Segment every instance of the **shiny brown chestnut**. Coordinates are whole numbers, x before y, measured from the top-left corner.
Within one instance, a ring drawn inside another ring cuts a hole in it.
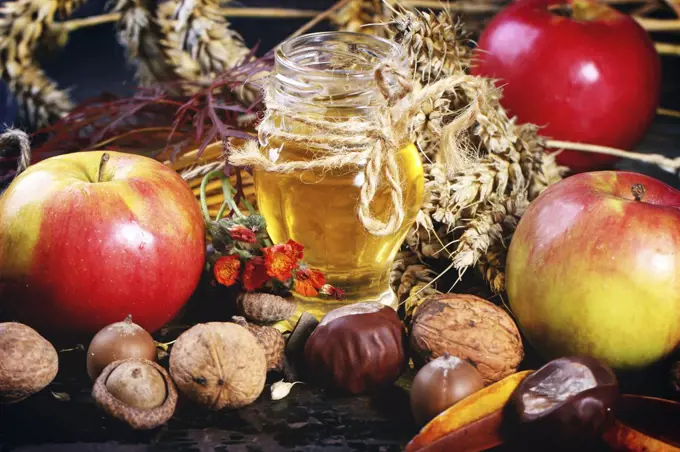
[[[406,339],[402,323],[394,310],[379,303],[357,303],[333,310],[326,314],[305,344],[304,357],[308,374],[313,380],[325,385],[329,385],[352,394],[364,393],[392,383],[404,372],[407,363],[406,354]]]
[[[613,371],[600,361],[588,356],[574,356],[556,359],[548,363],[522,381],[511,398],[511,405],[514,409],[519,425],[519,432],[525,441],[544,445],[548,444],[565,446],[571,450],[578,445],[586,445],[598,438],[614,421],[615,409],[619,396],[618,382]]]

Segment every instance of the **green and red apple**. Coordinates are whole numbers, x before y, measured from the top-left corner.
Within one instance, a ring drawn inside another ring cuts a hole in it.
[[[42,332],[55,333],[92,333],[131,314],[134,322],[152,332],[159,329],[176,315],[195,290],[204,266],[205,252],[204,224],[197,201],[186,183],[170,168],[151,158],[114,152],[91,151],[69,154],[50,158],[31,166],[14,180],[0,198],[0,306],[13,319],[26,323]]]
[[[656,179],[640,174],[628,172],[603,171],[584,173],[570,177],[550,187],[531,204],[519,223],[510,245],[507,260],[507,289],[510,306],[529,342],[547,358],[580,354],[593,356],[618,369],[635,369],[644,367],[667,357],[680,343],[680,192]]]

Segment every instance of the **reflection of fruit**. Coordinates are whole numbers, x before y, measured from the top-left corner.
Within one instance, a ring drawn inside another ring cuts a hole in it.
[[[510,244],[507,260],[507,289],[511,308],[528,340],[548,358],[573,355],[589,355],[615,368],[640,368],[664,358],[680,343],[680,277],[680,192],[653,178],[640,174],[624,172],[592,172],[572,176],[550,187],[531,204],[520,221]]]
[[[460,441],[464,439],[470,442],[465,445],[471,448],[473,444],[477,446],[474,450],[483,450],[501,444],[504,440],[501,430],[504,410],[516,388],[533,371],[529,370],[513,374],[474,393],[452,406],[431,420],[409,443],[406,448],[406,452],[413,452],[426,449],[430,445],[442,443],[442,448],[435,447],[431,450],[463,450]]]
[[[93,151],[62,155],[39,162],[17,177],[0,198],[0,303],[15,317],[43,332],[93,333],[131,313],[136,323],[151,332],[160,328],[176,314],[195,289],[205,263],[205,243],[203,222],[198,203],[185,182],[171,169],[150,158],[122,153]]]
[[[553,138],[630,149],[641,139],[654,117],[659,98],[661,75],[660,60],[647,33],[629,16],[595,0],[529,0],[513,3],[494,17],[480,37],[479,44],[478,64],[472,69],[473,73],[498,79],[503,88],[502,104],[522,122],[531,122],[545,127],[540,133]],[[612,164],[617,158],[603,155],[565,151],[557,157],[558,162],[578,172]]]

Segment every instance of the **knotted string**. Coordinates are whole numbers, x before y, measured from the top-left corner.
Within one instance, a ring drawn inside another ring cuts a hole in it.
[[[413,141],[412,118],[426,101],[454,89],[470,76],[465,75],[447,78],[421,89],[415,90],[412,82],[388,63],[375,70],[376,85],[384,100],[384,107],[378,107],[370,117],[335,120],[331,118],[316,118],[277,102],[270,86],[265,93],[266,114],[261,126],[270,123],[273,115],[308,126],[314,130],[301,134],[288,132],[284,127],[269,127],[259,131],[269,138],[281,142],[300,144],[315,151],[314,159],[304,161],[290,161],[275,163],[261,152],[257,141],[248,141],[241,147],[232,147],[227,153],[230,164],[269,172],[284,173],[311,170],[329,171],[335,169],[350,167],[364,168],[364,181],[361,187],[357,213],[362,224],[369,233],[378,236],[395,234],[403,224],[405,215],[402,183],[397,158],[398,151]],[[386,183],[390,191],[391,211],[386,221],[382,221],[373,214],[371,207],[382,183]],[[448,134],[455,136],[460,128],[469,127],[469,111],[463,121],[452,121],[455,131],[446,130]]]

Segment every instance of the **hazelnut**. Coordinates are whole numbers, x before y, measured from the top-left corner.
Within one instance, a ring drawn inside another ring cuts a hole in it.
[[[433,360],[420,369],[414,378],[411,389],[410,398],[412,411],[417,424],[423,425],[442,412],[464,398],[484,388],[484,382],[482,376],[473,366],[457,357],[446,354]]]
[[[136,430],[147,430],[155,428],[167,422],[173,416],[177,402],[177,392],[174,384],[165,369],[156,363],[145,359],[133,358],[125,360],[117,361],[108,365],[96,380],[93,388],[92,395],[97,405],[113,417],[123,421]]]
[[[105,367],[115,361],[131,358],[138,358],[156,361],[157,354],[155,342],[149,333],[140,326],[132,322],[132,317],[128,316],[125,320],[108,325],[99,331],[93,338],[88,348],[87,355],[87,371],[92,381],[95,381]]]
[[[305,344],[304,355],[307,369],[311,377],[316,378],[321,382],[354,394],[363,393],[394,382],[402,373],[406,367],[405,337],[402,323],[394,310],[379,303],[358,303],[336,309],[325,315]]]
[[[287,319],[295,313],[297,306],[295,301],[281,297],[277,295],[265,293],[244,293],[237,298],[237,306],[238,312],[248,320],[257,323],[273,323]]]
[[[417,308],[411,323],[410,334],[410,346],[414,362],[418,365],[422,365],[446,353],[460,358],[474,365],[483,377],[486,385],[500,380],[516,371],[524,356],[521,338],[518,328],[508,313],[501,308],[488,301],[473,295],[463,294],[437,294],[425,298]]]
[[[247,329],[250,333],[254,335],[265,352],[267,363],[267,367],[268,371],[277,370],[283,370],[285,358],[285,340],[283,334],[275,328],[268,326],[262,326],[248,323],[243,316],[233,316],[232,319],[234,323]]]
[[[233,323],[212,322],[196,325],[181,334],[175,343],[170,355],[170,373],[182,394],[197,403],[213,410],[220,410],[224,408],[240,408],[254,402],[264,389],[267,371],[267,363],[264,350],[253,335],[246,329]]]
[[[23,324],[9,322],[0,324],[0,403],[8,404],[20,401],[40,391],[52,382],[58,373],[58,356],[54,347],[35,330]]]

